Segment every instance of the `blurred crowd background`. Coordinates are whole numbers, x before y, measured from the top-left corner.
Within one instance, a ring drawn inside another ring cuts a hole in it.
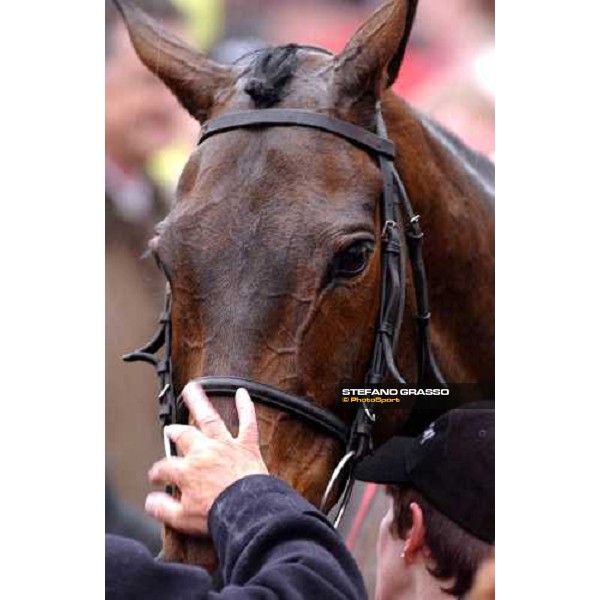
[[[175,183],[198,135],[199,126],[179,105],[167,89],[140,64],[132,49],[124,27],[111,2],[106,1],[105,109],[106,201],[106,321],[106,529],[141,539],[154,551],[160,547],[158,527],[145,518],[141,509],[147,492],[146,469],[164,453],[157,415],[157,385],[151,368],[142,364],[124,365],[119,357],[144,343],[154,331],[163,301],[164,281],[152,261],[143,256],[154,226],[168,211]],[[494,0],[420,0],[413,34],[395,91],[487,156],[494,156]],[[359,25],[383,2],[379,0],[137,0],[138,4],[172,30],[220,62],[230,62],[255,48],[292,42],[322,46],[339,52]]]

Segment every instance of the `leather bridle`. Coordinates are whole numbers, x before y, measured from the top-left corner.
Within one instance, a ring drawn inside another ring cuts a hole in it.
[[[205,123],[202,128],[199,144],[216,135],[240,129],[262,129],[266,127],[301,127],[315,129],[338,136],[367,152],[377,159],[383,182],[380,209],[382,228],[380,239],[382,264],[380,304],[373,349],[364,385],[378,387],[391,378],[401,385],[407,384],[396,368],[394,355],[403,315],[406,292],[405,254],[403,250],[404,232],[412,271],[416,304],[418,380],[420,384],[446,385],[434,358],[429,335],[430,315],[426,276],[422,253],[423,232],[400,177],[394,165],[395,149],[393,142],[388,138],[379,103],[376,109],[376,133],[348,122],[323,114],[304,110],[270,108],[225,114]],[[349,426],[330,410],[318,406],[312,398],[298,396],[263,383],[236,377],[210,377],[196,378],[208,395],[232,398],[239,387],[245,387],[255,402],[289,413],[323,433],[335,438],[344,448],[344,455],[333,472],[321,503],[321,508],[325,509],[337,482],[346,476],[334,524],[338,524],[350,497],[353,481],[353,466],[373,449],[372,429],[377,417],[375,406],[361,404]],[[167,287],[166,302],[158,330],[152,340],[139,350],[124,356],[126,362],[144,361],[154,365],[160,382],[159,413],[163,427],[172,423],[188,423],[187,412],[173,385],[172,351],[171,296]],[[164,356],[161,360],[156,354],[164,347]],[[407,220],[403,227],[403,212]]]

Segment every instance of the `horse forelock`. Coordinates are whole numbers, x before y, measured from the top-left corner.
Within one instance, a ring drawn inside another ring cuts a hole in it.
[[[295,43],[284,46],[264,49],[253,57],[248,78],[244,86],[244,92],[251,97],[256,108],[268,108],[280,102],[286,91],[287,84],[295,74],[298,64],[298,47]]]

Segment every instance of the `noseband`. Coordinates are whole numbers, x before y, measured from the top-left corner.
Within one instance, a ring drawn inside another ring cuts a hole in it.
[[[295,109],[273,109],[251,110],[225,114],[204,124],[199,144],[216,135],[240,129],[254,130],[269,127],[302,127],[327,132],[343,139],[365,151],[377,159],[383,182],[380,209],[382,228],[380,239],[382,268],[380,304],[373,349],[365,385],[378,387],[391,377],[400,385],[407,385],[395,366],[394,353],[403,315],[406,291],[404,233],[411,265],[416,299],[418,383],[445,385],[432,351],[429,334],[430,315],[426,276],[422,254],[423,233],[400,177],[394,166],[395,148],[387,133],[379,104],[376,110],[377,133],[321,113]],[[321,502],[321,508],[325,510],[336,483],[346,474],[338,511],[333,523],[338,524],[350,497],[353,481],[353,468],[356,462],[373,450],[372,429],[377,417],[375,407],[361,404],[349,426],[331,411],[317,405],[313,398],[297,396],[263,383],[235,377],[201,377],[193,381],[200,383],[208,395],[232,398],[239,387],[245,387],[255,402],[287,412],[340,442],[346,452],[333,473]],[[174,388],[172,377],[171,316],[171,296],[167,288],[166,303],[157,333],[145,347],[124,357],[127,362],[144,361],[154,365],[160,382],[160,417],[163,427],[172,423],[188,423],[188,414]],[[164,347],[164,359],[159,359],[156,355]],[[408,222],[403,228],[403,211]]]

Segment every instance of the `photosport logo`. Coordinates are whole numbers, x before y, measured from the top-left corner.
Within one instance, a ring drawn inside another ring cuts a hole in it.
[[[495,401],[495,384],[449,384],[445,386],[433,386],[410,384],[392,387],[369,387],[365,385],[359,385],[345,384],[339,388],[339,400],[343,405],[348,406],[364,404],[381,406],[400,407],[410,409],[441,410],[447,410],[458,407],[477,408],[477,403]]]

